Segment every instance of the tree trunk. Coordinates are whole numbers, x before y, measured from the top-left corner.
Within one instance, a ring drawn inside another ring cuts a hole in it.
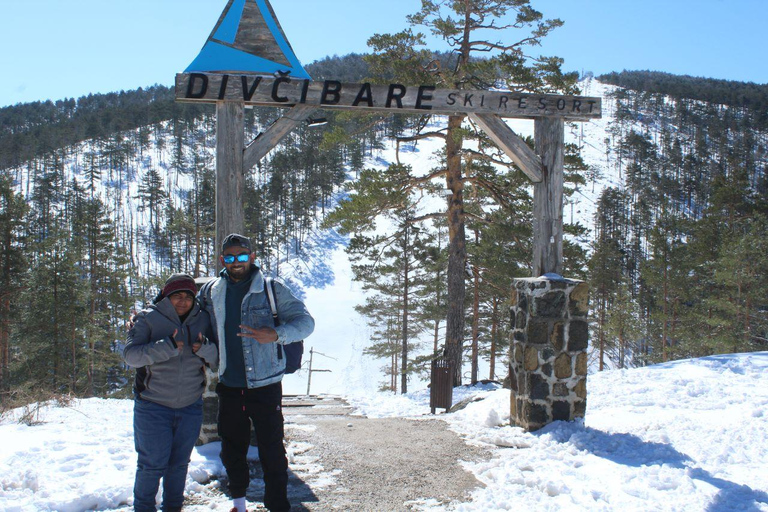
[[[479,272],[476,266],[473,265],[472,269],[473,277],[473,312],[472,335],[471,371],[471,384],[476,384],[478,380],[478,348],[479,326]],[[478,234],[475,229],[475,238],[477,243]]]
[[[401,365],[401,394],[407,393],[407,372],[408,350],[408,332],[409,310],[409,269],[408,226],[406,223],[403,247],[404,269],[403,303],[402,322],[402,342]]]
[[[193,272],[193,277],[196,278],[200,276],[200,269],[202,265],[201,256],[202,251],[201,244],[200,216],[199,199],[199,189],[200,185],[199,182],[197,165],[194,166],[195,171],[194,175],[195,191],[194,218],[195,216],[195,266]]]
[[[605,301],[605,291],[603,286],[603,294],[600,300],[600,306],[599,327],[598,325],[599,332],[598,336],[599,342],[599,366],[598,370],[603,372],[604,368],[605,340],[604,328],[605,326],[605,312],[606,308]]]
[[[447,171],[446,175],[447,187],[451,193],[448,206],[449,248],[447,282],[446,356],[454,367],[453,387],[462,384],[462,354],[463,350],[465,283],[466,247],[463,205],[463,187],[461,161],[462,138],[460,132],[463,116],[449,116],[446,149]]]
[[[9,344],[10,338],[10,301],[9,296],[0,297],[0,391],[5,391],[9,389],[9,380],[10,350]]]
[[[668,359],[667,346],[667,328],[668,324],[667,315],[668,287],[667,281],[668,277],[668,273],[666,257],[665,256],[664,263],[664,267],[663,298],[663,321],[662,344],[662,348],[663,360],[665,363]]]
[[[498,327],[498,297],[493,297],[493,311],[492,316],[491,337],[490,362],[489,380],[495,380],[495,371],[496,351]]]
[[[4,234],[5,257],[3,263],[3,288],[0,292],[0,391],[5,391],[9,389],[10,347],[10,298],[12,293],[11,286],[11,267],[12,233],[10,227]]]
[[[59,330],[58,307],[59,303],[58,292],[58,277],[60,272],[59,265],[59,257],[58,248],[54,247],[53,252],[54,271],[53,276],[53,313],[52,317],[53,327],[53,339],[49,340],[53,354],[53,362],[52,385],[51,390],[57,390],[58,386],[59,370],[60,366],[58,345],[59,341]]]

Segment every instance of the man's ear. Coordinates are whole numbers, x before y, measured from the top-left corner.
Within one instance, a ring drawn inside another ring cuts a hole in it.
[[[250,255],[250,259],[249,263],[253,265],[256,260],[256,257],[255,252],[252,252]]]
[[[224,259],[222,255],[219,256],[221,266],[223,267],[224,265]]]

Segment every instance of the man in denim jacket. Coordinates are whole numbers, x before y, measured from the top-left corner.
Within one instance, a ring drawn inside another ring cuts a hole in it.
[[[218,432],[222,441],[221,458],[228,475],[230,493],[234,501],[232,512],[245,512],[245,496],[250,480],[246,457],[250,439],[250,420],[254,426],[265,483],[264,505],[271,511],[290,510],[287,494],[287,459],[283,442],[282,383],[286,362],[282,345],[304,339],[312,333],[315,323],[303,303],[280,281],[274,280],[279,325],[275,325],[265,289],[264,276],[258,267],[248,237],[231,233],[222,244],[221,262],[224,267],[219,278],[200,289],[200,300],[210,315],[219,348],[219,382],[216,389],[219,399]]]

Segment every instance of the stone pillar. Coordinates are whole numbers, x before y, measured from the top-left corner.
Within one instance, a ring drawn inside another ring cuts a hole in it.
[[[208,368],[206,368],[206,388],[203,394],[203,423],[197,445],[202,445],[219,440],[217,429],[218,401],[218,397],[215,391],[215,388],[218,381],[218,376]]]
[[[514,279],[511,300],[511,327],[512,332],[510,365],[511,397],[511,422],[529,431],[536,430],[553,421],[560,420],[568,421],[585,416],[586,396],[588,325],[587,321],[589,292],[588,284],[581,281],[565,279],[555,274],[548,274],[538,278]]]

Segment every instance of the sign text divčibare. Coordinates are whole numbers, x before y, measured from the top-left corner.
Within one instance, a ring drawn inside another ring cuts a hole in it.
[[[324,108],[335,108],[369,110],[388,110],[409,113],[459,114],[466,113],[487,113],[505,117],[533,118],[555,116],[578,120],[601,118],[601,99],[594,97],[566,96],[499,91],[461,90],[436,89],[433,85],[408,86],[400,84],[378,85],[367,83],[343,83],[332,79],[319,82],[282,76],[276,77],[239,74],[184,73],[176,75],[176,101],[197,102],[239,101],[248,105],[271,106],[291,106],[299,104],[313,105]]]

